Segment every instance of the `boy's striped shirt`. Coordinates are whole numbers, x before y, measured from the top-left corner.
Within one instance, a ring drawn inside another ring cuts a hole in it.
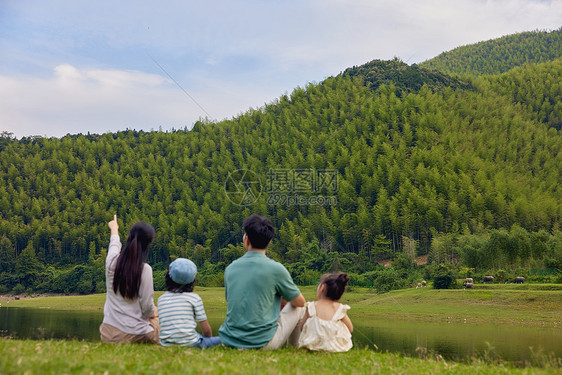
[[[202,301],[199,295],[191,292],[177,293],[166,292],[158,298],[158,311],[160,323],[160,344],[164,346],[176,345],[187,346],[191,346],[198,342],[201,336],[196,330],[197,322],[207,320],[206,315]]]

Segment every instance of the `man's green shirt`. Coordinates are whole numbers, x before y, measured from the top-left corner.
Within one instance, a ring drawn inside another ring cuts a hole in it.
[[[277,321],[280,311],[280,300],[281,296],[287,301],[291,301],[300,295],[300,291],[294,283],[289,273],[283,265],[269,258],[263,253],[256,251],[249,251],[245,255],[231,263],[225,270],[224,280],[227,305],[227,313],[225,321],[219,329],[219,335],[223,344],[238,348],[259,348],[265,346],[274,336],[278,326]]]

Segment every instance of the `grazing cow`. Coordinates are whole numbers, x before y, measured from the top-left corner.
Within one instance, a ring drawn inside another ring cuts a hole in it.
[[[418,283],[416,287],[416,289],[419,288],[421,288],[421,283]]]
[[[483,279],[483,283],[487,283],[489,282],[494,283],[494,277],[492,276],[485,276]]]
[[[470,283],[471,284],[473,284],[473,279],[471,278],[466,278],[463,283],[463,286],[467,287],[465,286]]]
[[[520,276],[518,277],[516,277],[514,281],[514,283],[518,283],[523,284],[525,280],[525,278]]]
[[[468,289],[473,289],[473,285],[474,285],[471,281],[470,283],[466,283],[464,286]]]
[[[422,287],[426,287],[427,286],[427,282],[424,280],[422,280],[421,285]]]

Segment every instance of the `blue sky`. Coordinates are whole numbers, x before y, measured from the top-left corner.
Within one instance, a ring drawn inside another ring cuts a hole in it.
[[[162,1],[0,0],[0,130],[11,132],[18,137],[36,135],[60,137],[68,133],[104,133],[127,129],[150,130],[191,127],[195,121],[208,115],[212,121],[231,118],[251,108],[258,108],[295,88],[339,73],[348,67],[377,59],[400,58],[410,64],[423,61],[455,47],[518,32],[540,29],[554,30],[562,26],[562,1],[484,0],[326,0]],[[179,84],[198,104],[188,97],[175,83]]]

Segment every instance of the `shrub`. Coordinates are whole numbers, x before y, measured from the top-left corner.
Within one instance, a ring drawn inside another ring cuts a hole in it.
[[[373,283],[368,278],[363,275],[365,274],[352,273],[348,273],[348,275],[350,279],[348,283],[348,287],[351,286],[368,287],[372,287]]]
[[[205,275],[200,278],[198,277],[197,282],[196,280],[196,285],[198,285],[210,287],[223,287],[224,285],[224,274],[225,273],[221,272],[215,274]]]
[[[405,254],[399,254],[396,258],[392,263],[393,267],[400,270],[404,270],[409,271],[415,268],[416,265],[413,258]]]
[[[162,291],[166,290],[165,283],[165,277],[167,272],[167,268],[162,270],[154,270],[153,273],[153,278],[154,290],[158,291]]]
[[[25,288],[22,284],[18,283],[13,289],[12,292],[15,294],[21,294],[25,292]]]
[[[475,269],[473,268],[465,267],[461,267],[459,271],[459,275],[464,278],[473,278],[474,273]]]
[[[322,274],[320,271],[314,270],[304,270],[301,274],[294,278],[294,282],[298,285],[304,286],[307,285],[316,285],[319,281]]]
[[[499,269],[496,273],[495,277],[495,281],[502,283],[506,281],[507,277],[507,273],[505,270],[501,269]]]
[[[456,279],[454,271],[455,266],[452,264],[439,264],[435,270],[434,275],[434,289],[452,289],[457,287],[456,283]]]
[[[76,291],[80,294],[89,294],[93,292],[94,288],[94,286],[92,280],[88,280],[82,279],[77,286]]]
[[[106,286],[105,281],[99,281],[97,282],[96,283],[94,293],[105,293],[106,291]]]
[[[377,276],[374,281],[374,285],[378,293],[383,293],[397,289],[405,288],[407,283],[405,279],[403,279],[398,271],[389,268],[379,271]]]
[[[434,281],[434,288],[437,289],[452,289],[454,278],[450,275],[440,275],[442,276],[437,276]]]

